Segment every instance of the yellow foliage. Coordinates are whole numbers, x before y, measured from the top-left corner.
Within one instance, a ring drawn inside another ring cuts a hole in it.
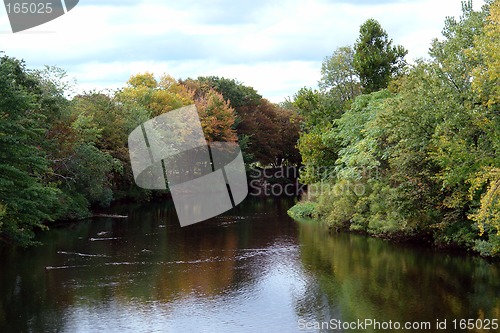
[[[475,43],[475,48],[473,52],[476,59],[482,59],[484,64],[480,65],[475,68],[473,73],[475,78],[473,82],[473,88],[481,97],[485,102],[486,105],[490,107],[500,102],[500,0],[495,0],[490,7],[490,14],[484,27],[483,34],[477,37]]]
[[[154,74],[150,72],[146,72],[144,73],[131,76],[127,83],[130,87],[138,88],[141,87],[153,88],[157,87],[158,84],[155,78],[154,79]]]
[[[152,73],[147,72],[140,74],[134,75],[128,80],[127,85],[119,94],[119,99],[125,102],[137,104],[145,108],[150,112],[150,116],[154,117],[169,111],[185,106],[189,105],[194,103],[192,92],[182,85],[170,75],[165,74],[161,76],[158,82]]]
[[[480,207],[476,213],[469,215],[470,219],[476,222],[480,230],[480,236],[484,233],[486,225],[495,228],[499,237],[500,235],[500,168],[489,168],[478,174],[474,179],[470,180],[471,186],[469,193],[472,199],[474,196],[476,191],[482,188],[486,184],[488,184],[486,192],[482,196],[480,202]]]

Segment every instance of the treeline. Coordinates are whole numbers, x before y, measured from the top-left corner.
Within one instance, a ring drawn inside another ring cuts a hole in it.
[[[295,112],[266,101],[253,89],[234,80],[216,77],[202,77],[195,79],[177,80],[166,74],[157,79],[150,72],[132,76],[123,88],[112,92],[89,92],[69,98],[72,89],[62,69],[48,67],[44,70],[31,70],[20,60],[5,55],[0,60],[0,244],[32,245],[36,229],[46,229],[51,221],[84,218],[90,216],[93,209],[107,206],[114,200],[128,198],[135,200],[148,200],[155,196],[164,196],[167,192],[143,190],[135,185],[130,165],[127,143],[129,133],[141,123],[168,111],[196,103],[207,141],[239,141],[247,164],[275,165],[299,163],[300,156],[296,147],[301,119]]]
[[[500,252],[500,83],[500,0],[490,1],[479,11],[473,11],[471,2],[464,2],[460,19],[446,18],[442,39],[432,41],[428,59],[421,59],[412,65],[406,64],[404,47],[395,45],[377,21],[370,19],[361,26],[359,36],[354,45],[339,48],[323,62],[318,90],[303,87],[293,98],[278,105],[269,102],[253,89],[233,79],[214,77],[176,79],[166,74],[158,78],[147,72],[132,76],[121,90],[103,92],[93,91],[71,97],[72,88],[61,69],[48,67],[44,70],[29,70],[21,60],[6,56],[0,57],[0,243],[30,245],[37,229],[46,229],[51,221],[89,217],[93,209],[104,207],[118,199],[147,200],[168,192],[143,190],[135,185],[129,161],[127,142],[129,133],[144,121],[183,106],[196,103],[207,141],[238,141],[248,165],[273,166],[302,164],[301,181],[309,186],[309,192],[289,212],[293,217],[310,216],[324,219],[334,228],[365,232],[377,236],[392,238],[432,238],[436,245],[461,247],[474,250],[486,256],[497,256]]]
[[[354,45],[340,48],[324,61],[319,91],[303,87],[290,102],[305,119],[298,146],[306,169],[301,180],[309,185],[310,193],[288,212],[292,216],[311,216],[324,218],[333,228],[354,230],[389,238],[431,238],[438,246],[457,246],[474,250],[485,256],[499,256],[500,247],[500,0],[490,1],[479,11],[474,11],[471,2],[463,2],[460,19],[446,18],[443,37],[432,42],[428,59],[422,59],[411,65],[406,64],[404,47],[395,46],[377,21],[369,20],[361,26],[359,36]]]

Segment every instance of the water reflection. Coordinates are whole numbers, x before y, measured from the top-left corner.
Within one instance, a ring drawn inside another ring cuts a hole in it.
[[[148,332],[156,330],[171,332],[193,331],[216,332],[256,332],[265,328],[284,328],[290,332],[295,331],[297,318],[293,306],[293,299],[300,298],[306,284],[298,255],[296,224],[286,216],[286,211],[293,202],[289,200],[253,199],[222,216],[184,228],[179,228],[173,207],[169,204],[159,204],[147,207],[123,207],[119,213],[130,215],[127,220],[105,218],[81,223],[47,233],[42,240],[46,245],[41,248],[25,251],[10,251],[2,255],[3,269],[0,278],[0,331],[63,331],[68,332],[119,331]]]
[[[0,254],[0,332],[221,332],[301,332],[297,321],[318,322],[336,319],[348,321],[366,318],[404,321],[473,318],[500,318],[500,266],[477,258],[436,254],[431,251],[389,244],[380,240],[345,234],[330,235],[320,224],[308,222],[296,223],[285,214],[293,201],[285,199],[248,198],[242,205],[220,217],[180,229],[172,204],[168,203],[145,206],[125,206],[117,208],[117,213],[130,215],[128,219],[102,218],[55,229],[43,235],[44,247],[27,250],[10,250]]]
[[[319,318],[324,321],[334,318],[349,322],[370,318],[381,322],[390,320],[402,322],[429,321],[435,326],[436,319],[447,319],[449,332],[456,332],[451,325],[452,319],[500,318],[500,269],[498,264],[491,264],[479,258],[436,253],[431,250],[391,244],[380,240],[352,234],[339,234],[329,235],[321,225],[308,222],[300,224],[301,262],[318,278],[319,290],[312,295],[327,295],[320,300],[326,299],[330,310],[325,314],[324,307],[318,307],[318,296],[313,297],[308,304],[298,303],[298,311],[302,313],[314,308],[316,313],[308,313],[308,318]],[[469,330],[469,332],[484,332],[481,330]],[[367,333],[375,330],[366,328]]]

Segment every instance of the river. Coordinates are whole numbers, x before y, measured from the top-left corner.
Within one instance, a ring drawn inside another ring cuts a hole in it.
[[[38,237],[45,245],[31,249],[9,249],[0,253],[0,332],[253,332],[391,332],[398,325],[411,325],[413,332],[500,332],[494,324],[500,317],[500,263],[492,263],[477,257],[438,252],[432,249],[392,243],[359,235],[342,233],[330,235],[324,225],[314,222],[295,222],[285,212],[294,202],[288,198],[247,198],[241,205],[219,217],[184,228],[179,227],[172,202],[115,207],[117,213],[128,214],[128,219],[98,218],[52,229]],[[462,319],[474,319],[473,329],[459,329],[467,323]]]

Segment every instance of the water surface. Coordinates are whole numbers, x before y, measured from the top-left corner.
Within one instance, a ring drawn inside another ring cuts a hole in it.
[[[99,218],[54,229],[40,236],[45,246],[27,250],[7,250],[0,254],[0,332],[332,332],[352,331],[363,332],[383,332],[369,327],[358,330],[333,329],[332,320],[350,322],[368,319],[384,322],[430,322],[433,331],[496,332],[500,330],[467,330],[453,329],[452,321],[467,318],[500,319],[500,266],[476,257],[438,253],[432,250],[388,243],[380,240],[352,234],[329,234],[323,225],[310,222],[295,222],[286,215],[286,211],[293,203],[293,199],[248,198],[237,208],[209,221],[180,228],[171,202],[117,207],[116,212],[129,215],[128,219]],[[447,330],[436,330],[436,320],[447,321]]]

